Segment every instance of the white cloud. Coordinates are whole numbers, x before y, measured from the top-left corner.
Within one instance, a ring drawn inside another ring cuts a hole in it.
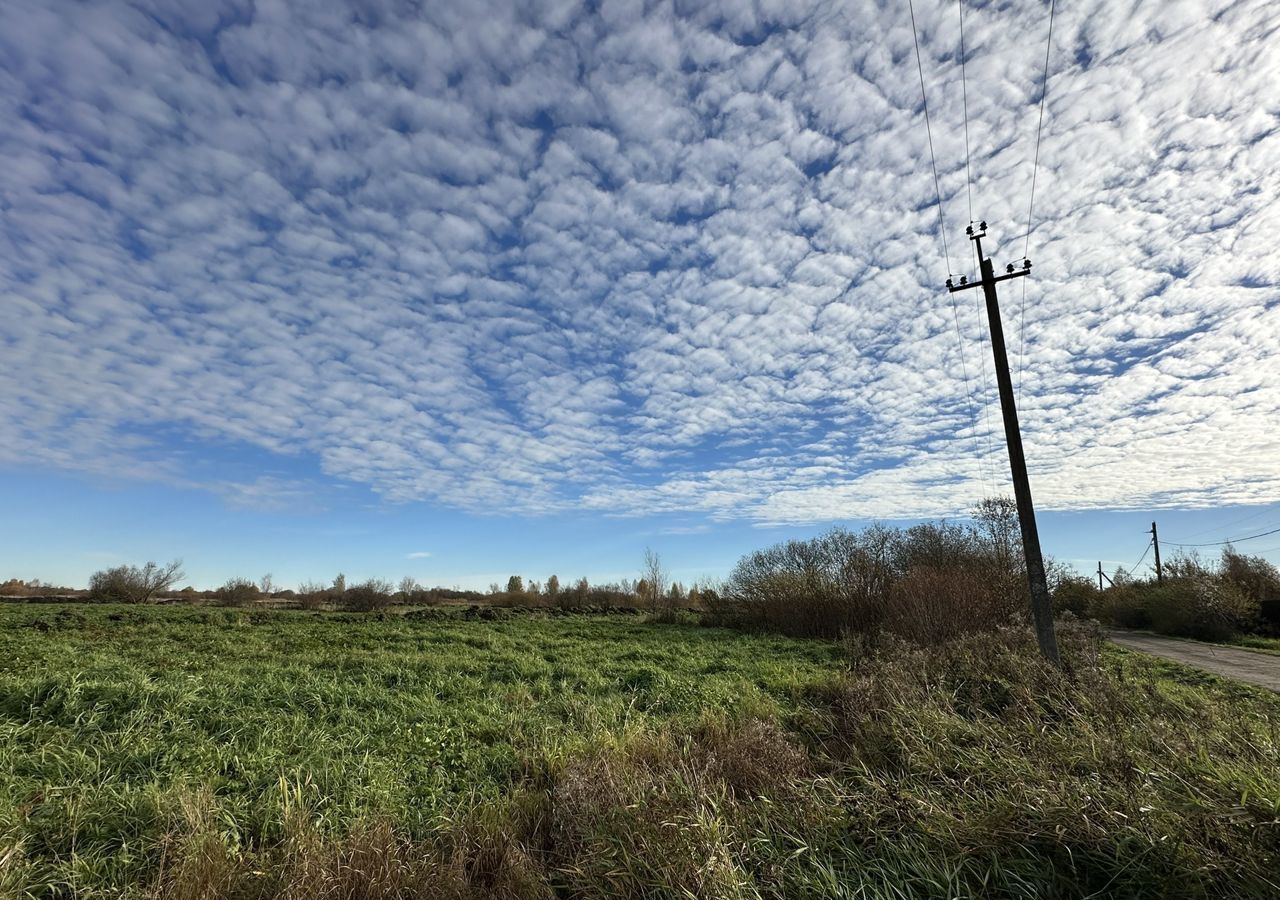
[[[189,444],[253,448],[286,460],[315,459],[330,478],[367,484],[393,502],[429,499],[462,508],[529,513],[580,508],[628,514],[676,512],[771,522],[950,513],[1003,488],[1007,477],[982,314],[974,293],[958,295],[963,360],[944,278],[909,22],[901,10],[870,3],[797,3],[772,13],[742,2],[694,8],[611,6],[594,15],[571,5],[430,4],[416,20],[295,1],[274,8],[168,6],[145,15],[125,7],[11,2],[0,15],[1,288],[6,315],[0,326],[0,461],[208,486],[235,503],[290,505],[315,489],[284,474],[218,481],[195,473]],[[1059,509],[1259,502],[1279,496],[1280,326],[1280,128],[1272,99],[1280,61],[1266,2],[1094,3],[1059,8],[1023,323],[1020,283],[1003,292],[1005,323],[1020,376],[1025,437],[1039,507]],[[1021,257],[1042,55],[1042,3],[974,7],[966,18],[975,215],[992,222],[997,261]],[[952,267],[967,272],[962,228],[968,217],[954,5],[921,3],[918,11]]]
[[[405,558],[413,560],[431,558],[433,554],[431,552],[423,551],[415,551],[407,554]]]

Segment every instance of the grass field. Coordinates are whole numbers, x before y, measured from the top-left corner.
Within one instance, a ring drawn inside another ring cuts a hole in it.
[[[1077,672],[1065,678],[1037,663],[1017,635],[968,641],[942,652],[904,649],[866,661],[839,644],[645,623],[636,617],[506,614],[490,622],[434,610],[390,616],[71,605],[0,607],[0,882],[12,897],[799,897],[1270,896],[1280,855],[1280,699],[1111,649],[1094,669],[1087,640],[1072,652]]]

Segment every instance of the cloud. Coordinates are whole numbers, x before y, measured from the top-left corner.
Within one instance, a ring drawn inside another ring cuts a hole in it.
[[[429,501],[468,510],[532,514],[583,509],[627,516],[669,512],[770,523],[951,513],[1008,487],[980,298],[939,292],[948,271],[969,272],[962,227],[970,218],[954,5],[921,3],[917,9],[949,244],[942,254],[909,19],[873,3],[629,5],[435,3],[407,17],[378,4],[333,7],[292,0],[275,6],[172,4],[158,10],[17,1],[0,13],[0,153],[0,288],[7,313],[0,325],[0,462],[206,486],[235,503],[291,505],[317,489],[287,472],[291,461],[314,461],[333,482],[366,484],[391,502]],[[1266,2],[1091,3],[1058,10],[1032,233],[1023,243],[1043,56],[1041,3],[973,7],[966,17],[973,216],[991,221],[997,262],[1032,255],[1035,274],[1002,294],[1035,493],[1040,508],[1188,506],[1257,502],[1280,495],[1274,426],[1280,403],[1280,254],[1280,124],[1270,99],[1280,63]],[[278,460],[285,474],[208,478],[211,465],[237,449]]]
[[[413,560],[416,559],[424,559],[432,557],[433,553],[425,551],[415,551],[407,554],[405,558]]]

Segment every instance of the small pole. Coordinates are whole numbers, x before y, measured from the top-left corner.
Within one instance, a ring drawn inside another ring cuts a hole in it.
[[[1102,563],[1100,559],[1098,562],[1097,576],[1098,574],[1098,590],[1101,592],[1103,589],[1103,574]]]
[[[1154,549],[1156,575],[1157,577],[1157,584],[1163,584],[1163,578],[1161,561],[1156,522],[1152,521],[1151,532]]]
[[[1060,664],[1053,619],[1053,615],[1022,443],[1013,387],[1009,369],[996,288],[997,282],[1028,275],[1031,267],[1030,260],[1024,259],[1020,270],[1008,264],[1005,274],[996,277],[992,261],[983,255],[981,241],[986,235],[987,224],[983,221],[976,232],[971,224],[967,229],[968,236],[974,243],[979,261],[981,280],[970,284],[962,276],[958,286],[948,279],[946,286],[951,293],[980,286],[984,291],[1005,431],[1025,556],[1033,619],[1040,650],[1045,657],[1056,665]]]

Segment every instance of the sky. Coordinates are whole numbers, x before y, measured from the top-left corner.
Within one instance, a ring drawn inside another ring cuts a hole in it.
[[[1085,571],[1134,564],[1156,519],[1164,540],[1203,544],[1280,528],[1280,16],[1271,2],[1063,0],[1055,8],[1041,140],[1037,138],[1050,10],[1044,1],[914,3],[931,134],[926,128],[910,10],[900,2],[346,2],[174,0],[164,3],[7,0],[0,8],[0,432],[0,575],[82,585],[101,566],[181,557],[197,587],[272,571],[277,581],[412,575],[425,583],[481,588],[508,576],[634,578],[648,546],[684,581],[723,575],[745,551],[833,527],[963,516],[983,497],[1012,493],[981,292],[946,293],[944,280],[974,273],[965,225],[985,219],[997,268],[1030,256],[1033,275],[1001,285],[1002,314],[1045,551]],[[1238,545],[1280,562],[1279,534]]]

